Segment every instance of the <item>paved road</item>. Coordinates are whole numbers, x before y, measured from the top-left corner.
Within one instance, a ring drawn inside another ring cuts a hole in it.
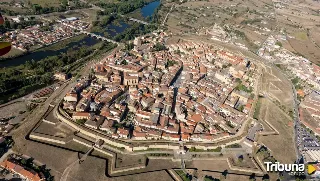
[[[293,129],[294,135],[294,140],[295,146],[294,144],[296,154],[297,156],[297,160],[301,158],[301,156],[302,156],[300,151],[299,148],[298,140],[300,136],[298,130],[299,130],[301,126],[300,124],[299,107],[300,102],[297,98],[297,95],[295,87],[291,81],[290,78],[288,78],[287,74],[283,73],[284,75],[284,76],[291,85],[292,88],[294,101],[293,99],[294,109],[293,108],[294,113],[294,131]],[[277,70],[281,72],[283,71],[276,66],[274,66]]]
[[[161,24],[163,27],[165,23],[166,22],[169,15],[173,9],[175,5],[176,4],[173,4],[170,9],[170,10],[167,14],[165,18]]]
[[[259,60],[264,64],[275,68],[284,75],[284,76],[291,85],[293,91],[294,105],[294,131],[293,129],[294,135],[294,140],[295,146],[294,144],[296,154],[298,160],[301,156],[301,154],[298,147],[298,131],[297,131],[300,127],[300,122],[298,109],[299,105],[299,100],[298,102],[297,97],[296,90],[290,79],[284,72],[272,63],[269,62],[264,59]],[[278,27],[278,22],[276,10],[275,6],[274,1],[272,1],[273,5],[274,13],[275,13],[276,27],[275,29],[279,28]],[[273,31],[272,32],[271,30],[269,35],[264,41],[259,49],[264,45],[268,37],[271,36]],[[258,54],[258,53],[259,52],[255,53]]]
[[[10,149],[0,158],[0,162],[3,162],[8,156],[9,155],[13,153],[14,153],[12,149]]]

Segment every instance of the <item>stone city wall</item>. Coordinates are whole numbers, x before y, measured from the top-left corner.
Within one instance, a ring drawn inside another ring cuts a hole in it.
[[[61,144],[66,144],[65,140],[64,139],[52,136],[38,133],[34,133],[34,132],[32,133],[28,136],[32,139],[44,141],[49,142]]]

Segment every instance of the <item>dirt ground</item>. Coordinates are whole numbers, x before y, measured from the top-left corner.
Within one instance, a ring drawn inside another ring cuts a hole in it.
[[[1,108],[0,109],[0,118],[6,118],[8,117],[15,116],[19,115],[19,111],[26,111],[26,103],[24,102],[19,102],[15,103],[5,106]]]
[[[312,2],[312,0],[306,0],[302,3],[298,0],[293,0],[283,3],[286,8],[275,9],[271,0],[256,1],[252,0],[235,0],[231,1],[211,0],[206,1],[190,1],[177,5],[170,14],[166,23],[168,26],[168,30],[174,34],[196,34],[213,25],[216,23],[221,26],[228,25],[244,33],[246,38],[240,38],[232,41],[244,44],[251,50],[255,51],[258,47],[252,43],[257,41],[262,43],[270,32],[262,30],[267,27],[272,33],[275,29],[277,35],[281,29],[286,32],[289,38],[289,42],[284,42],[284,47],[293,52],[299,53],[309,59],[313,62],[319,64],[320,62],[320,40],[319,36],[320,22],[320,14],[318,10],[320,7],[319,3]],[[171,2],[163,5],[167,8],[171,6]],[[255,32],[257,30],[259,34]]]
[[[189,167],[187,163],[186,166],[188,168],[198,168],[198,170],[210,170],[219,171],[223,172],[225,170],[229,168],[229,167],[226,160],[213,160],[215,161],[209,160],[196,160],[189,164],[191,165]]]
[[[240,154],[236,155],[234,155],[229,159],[231,163],[235,166],[245,168],[256,168],[256,167],[251,158],[252,157],[245,154],[242,155],[243,159],[242,161],[239,161],[239,158]]]
[[[169,175],[165,170],[161,170],[169,166],[170,168],[170,165],[167,160],[151,160],[147,169],[145,169],[144,173],[140,173],[138,174],[133,172],[131,175],[113,177],[109,178],[105,176],[105,167],[107,163],[105,160],[99,159],[92,157],[88,157],[88,159],[80,165],[75,166],[73,170],[70,173],[68,181],[87,181],[88,179],[88,175],[92,176],[90,180],[91,181],[121,181],[125,180],[140,181],[147,181],[155,179],[157,180],[164,181],[171,181],[172,179]],[[159,170],[157,171],[151,171],[153,170]]]
[[[225,170],[228,170],[229,174],[227,176],[227,180],[230,181],[249,180],[250,174],[239,173],[235,171],[230,170],[226,161],[221,160],[196,160],[198,161],[193,161],[192,166],[193,168],[197,168],[198,170],[199,178],[202,178],[206,176],[206,175],[211,176],[214,178],[216,178],[220,179],[220,178],[222,174]],[[257,179],[258,180],[262,178]]]
[[[296,52],[301,54],[308,59],[313,62],[318,64],[320,56],[319,50],[320,48],[319,30],[320,20],[320,14],[317,10],[320,8],[320,4],[315,2],[311,0],[304,0],[302,4],[299,0],[291,0],[291,3],[284,3],[285,8],[278,9],[276,10],[278,23],[279,27],[285,30],[291,38],[288,39],[290,46],[285,47],[290,50],[292,49]]]
[[[18,56],[23,54],[24,52],[18,49],[12,47],[10,51],[10,52],[5,55],[1,56],[1,58],[8,58]]]
[[[308,37],[304,40],[301,40],[301,38],[305,38],[304,35],[299,35],[302,36],[298,39],[290,39],[288,40],[291,46],[294,50],[308,59],[312,62],[318,64],[320,63],[320,51],[319,47],[315,44],[314,44],[312,40]],[[316,36],[315,36],[315,37],[319,38]]]
[[[261,33],[268,33],[256,27],[272,29],[276,27],[275,19],[271,17],[270,12],[272,12],[272,0],[266,0],[261,1],[243,0],[223,1],[221,0],[210,0],[206,1],[188,1],[175,6],[166,23],[168,26],[168,30],[174,34],[196,34],[216,24],[221,25],[219,26],[227,25],[238,31],[243,32],[247,37],[239,38],[234,42],[246,44],[249,48],[255,49],[258,47],[252,43],[256,41],[263,42],[266,37],[266,35],[256,33],[257,29]],[[252,20],[257,27],[250,26],[250,23],[242,23],[247,20]],[[168,3],[163,6],[170,7],[172,3]],[[267,17],[269,18],[260,18],[263,16]]]
[[[116,168],[120,168],[131,167],[138,166],[140,162],[141,163],[144,163],[145,157],[144,155],[135,155],[131,156],[127,155],[117,154],[116,163]]]
[[[294,138],[293,131],[293,126],[291,125],[292,121],[285,113],[273,103],[267,99],[262,99],[262,108],[267,107],[265,116],[260,118],[270,123],[279,133],[279,135],[258,136],[258,143],[261,143],[267,146],[271,150],[271,154],[278,160],[282,163],[293,163],[296,158],[296,155],[294,147],[293,136]]]
[[[320,27],[315,27],[309,30],[309,36],[313,39],[315,44],[319,46],[320,44]]]
[[[319,122],[317,122],[305,108],[301,108],[300,106],[299,112],[300,110],[301,112],[300,111],[301,121],[303,121],[307,123],[309,125],[310,125],[311,128],[316,128],[316,130],[319,126]]]
[[[242,181],[249,180],[250,176],[248,175],[240,175],[232,174],[228,174],[226,178],[227,181]],[[200,177],[198,178],[202,178],[206,176],[212,176],[213,178],[220,179],[222,174],[218,172],[211,172],[204,171],[200,172]],[[255,177],[256,179],[256,181],[262,181],[262,177]]]
[[[283,105],[285,106],[287,110],[292,110],[293,106],[293,98],[292,89],[290,84],[281,73],[276,68],[272,67],[266,67],[262,79],[261,92],[264,93],[268,94],[271,98],[273,98],[278,101]]]
[[[294,147],[293,132],[293,119],[288,115],[288,111],[293,110],[293,95],[291,86],[287,79],[276,68],[266,67],[262,77],[262,81],[260,89],[260,93],[264,94],[266,98],[260,98],[261,102],[261,106],[259,114],[259,121],[263,122],[264,128],[268,129],[264,131],[271,131],[272,129],[268,126],[267,122],[272,125],[272,126],[280,135],[273,135],[263,136],[259,135],[258,139],[258,143],[264,144],[271,150],[271,154],[278,160],[282,163],[292,163],[296,159],[296,155]],[[285,113],[280,107],[280,106],[284,107]],[[278,105],[277,101],[281,104],[282,105]]]
[[[58,123],[57,125],[53,125],[45,122],[42,122],[39,127],[35,130],[36,133],[40,133],[52,136],[55,136],[61,138],[65,138],[73,134],[75,130],[74,130],[63,123]]]

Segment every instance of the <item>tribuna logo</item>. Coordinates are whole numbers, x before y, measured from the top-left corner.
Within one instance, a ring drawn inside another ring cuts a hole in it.
[[[276,163],[270,162],[263,162],[266,164],[267,168],[266,168],[268,172],[273,171],[278,171],[295,172],[304,172],[305,170],[305,165],[303,164],[282,164],[279,162],[274,162]]]

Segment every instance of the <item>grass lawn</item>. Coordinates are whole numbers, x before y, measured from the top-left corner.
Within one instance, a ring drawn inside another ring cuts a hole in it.
[[[261,119],[269,122],[279,133],[279,135],[272,135],[259,137],[258,142],[259,143],[263,142],[262,143],[267,146],[271,150],[271,154],[278,160],[282,163],[292,163],[295,159],[296,155],[294,147],[293,136],[293,128],[289,123],[293,121],[277,106],[272,102],[266,99],[265,98],[262,104],[262,107],[266,106],[269,109],[266,109],[266,113],[264,117],[261,117]]]
[[[258,98],[258,99],[254,113],[253,118],[258,120],[259,118],[260,111],[261,107],[261,98]]]
[[[177,174],[181,177],[183,181],[191,181],[191,179],[181,170],[175,170]]]
[[[294,34],[295,37],[300,40],[307,40],[308,38],[307,33],[305,32],[298,32]]]

